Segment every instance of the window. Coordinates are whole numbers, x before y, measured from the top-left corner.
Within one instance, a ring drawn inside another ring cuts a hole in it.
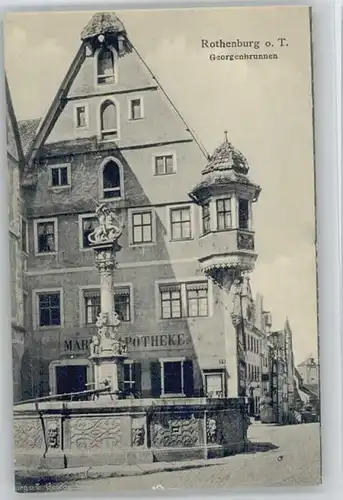
[[[57,220],[45,220],[35,221],[36,243],[36,253],[53,253],[57,251],[57,234],[56,230],[57,224]]]
[[[27,253],[28,253],[28,225],[27,220],[22,218],[21,221],[21,244],[22,252]]]
[[[81,216],[79,223],[81,227],[80,243],[80,247],[84,249],[90,248],[91,244],[89,241],[88,237],[94,230],[97,226],[98,225],[98,221],[96,217],[94,216]]]
[[[53,187],[58,187],[69,186],[70,182],[69,181],[69,171],[68,166],[64,166],[62,167],[51,167],[50,170],[50,185]]]
[[[101,104],[100,110],[100,114],[101,140],[107,140],[109,141],[118,138],[118,117],[117,108],[113,101],[107,100]]]
[[[160,155],[155,157],[155,175],[166,175],[175,173],[174,156],[172,155]]]
[[[170,358],[166,359],[162,359],[156,362],[152,362],[150,365],[151,381],[151,389],[152,397],[156,397],[168,395],[184,395],[190,397],[194,396],[194,388],[193,365],[192,360],[185,360],[182,358]]]
[[[84,304],[85,318],[85,324],[95,324],[98,317],[101,311],[101,295],[99,290],[84,290],[83,293]]]
[[[39,318],[39,327],[48,326],[61,326],[61,307],[60,292],[55,293],[39,293],[38,296]]]
[[[181,285],[176,285],[172,286],[166,286],[160,287],[161,305],[161,319],[181,318],[182,314],[181,303]]]
[[[142,98],[137,98],[135,99],[131,99],[129,102],[129,107],[130,105],[129,112],[129,119],[132,120],[137,120],[143,118]]]
[[[190,206],[185,208],[171,209],[171,240],[182,240],[191,238],[191,215]]]
[[[249,201],[244,199],[239,199],[238,205],[239,219],[239,228],[242,229],[248,229],[249,227]]]
[[[217,229],[219,230],[223,230],[228,229],[232,227],[232,223],[231,202],[231,198],[227,198],[225,199],[221,199],[216,201],[217,215]]]
[[[208,202],[207,204],[203,205],[202,208],[202,230],[204,234],[210,232],[210,206]]]
[[[112,160],[109,160],[106,164],[102,171],[103,181],[103,198],[117,198],[121,197],[121,185],[120,172],[120,168],[118,164]]]
[[[132,241],[134,244],[147,243],[152,242],[152,215],[151,211],[144,211],[146,212],[132,213]]]
[[[119,317],[122,322],[127,322],[131,321],[131,310],[130,291],[130,287],[123,287],[115,290],[114,293],[114,310],[118,313]]]
[[[187,308],[189,317],[201,317],[208,316],[208,286],[207,282],[202,284],[186,284]]]
[[[159,286],[161,309],[161,319],[168,319],[186,317],[204,317],[209,315],[208,300],[208,282],[200,282],[198,283],[190,283],[164,284]],[[182,306],[184,302],[185,307]]]
[[[114,83],[115,80],[114,75],[114,55],[111,49],[107,48],[103,48],[98,52],[97,65],[97,80],[98,84],[107,84]]]
[[[87,112],[86,105],[81,105],[76,107],[76,127],[79,128],[86,128],[88,124],[87,121]]]

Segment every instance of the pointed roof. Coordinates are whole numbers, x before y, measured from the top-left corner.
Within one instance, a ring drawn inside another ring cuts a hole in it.
[[[24,155],[26,155],[30,148],[42,119],[38,118],[35,119],[22,120],[18,122],[19,132]]]
[[[59,116],[63,108],[66,101],[66,97],[75,77],[85,58],[85,48],[87,43],[90,39],[100,35],[125,34],[125,38],[127,49],[135,52],[140,60],[152,77],[157,86],[179,117],[183,123],[186,130],[197,145],[205,158],[208,158],[208,154],[194,132],[189,126],[164,89],[156,77],[132,43],[128,39],[123,25],[117,16],[113,13],[96,13],[82,31],[81,36],[82,42],[58,90],[46,114],[38,125],[33,139],[28,147],[27,154],[28,166],[31,166]]]
[[[223,143],[215,149],[213,154],[209,157],[209,162],[202,172],[202,179],[193,189],[189,194],[191,198],[201,198],[203,194],[208,192],[211,187],[216,186],[226,186],[232,184],[241,184],[251,187],[255,192],[255,199],[257,199],[261,190],[259,186],[250,181],[247,175],[249,171],[249,165],[247,160],[239,150],[234,147],[232,143],[228,141],[227,131],[224,131],[225,139]]]
[[[224,131],[225,139],[223,143],[216,148],[208,164],[202,172],[204,175],[211,172],[218,171],[222,171],[231,170],[237,173],[246,175],[249,171],[249,167],[248,163],[246,159],[240,151],[234,147],[232,143],[228,141],[227,132],[228,131]]]
[[[24,158],[20,137],[18,125],[12,101],[9,84],[8,83],[7,76],[5,73],[5,89],[6,99],[7,111],[11,124],[15,140],[18,156],[19,162],[22,162]]]
[[[101,12],[95,14],[88,23],[83,29],[81,33],[81,40],[87,40],[101,35],[126,33],[124,25],[116,15],[115,13],[111,12]]]

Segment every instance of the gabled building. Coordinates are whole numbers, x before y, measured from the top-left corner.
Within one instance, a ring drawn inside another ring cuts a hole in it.
[[[9,85],[5,76],[5,84],[7,111],[6,122],[7,156],[8,180],[8,207],[9,229],[9,244],[11,287],[12,351],[13,373],[13,395],[14,401],[19,401],[22,397],[22,381],[21,377],[22,359],[24,351],[24,345],[27,338],[24,319],[27,295],[25,289],[24,270],[25,270],[28,247],[26,228],[25,209],[23,202],[21,184],[24,167],[24,158],[21,145],[17,122],[12,102]]]
[[[210,158],[131,42],[121,21],[113,14],[95,14],[81,34],[80,47],[45,117],[20,123],[28,161],[25,176],[25,199],[28,221],[28,324],[33,337],[24,355],[27,385],[24,398],[85,390],[93,385],[89,347],[100,308],[100,282],[88,236],[96,225],[95,210],[97,202],[106,203],[122,217],[125,227],[120,243],[113,295],[114,306],[121,320],[120,333],[128,346],[129,358],[125,365],[125,390],[145,397],[213,395],[233,397],[244,394],[245,360],[240,360],[240,333],[233,309],[233,283],[241,271],[252,271],[256,256],[252,223],[252,205],[261,190],[247,178],[249,167],[245,157],[225,139]]]

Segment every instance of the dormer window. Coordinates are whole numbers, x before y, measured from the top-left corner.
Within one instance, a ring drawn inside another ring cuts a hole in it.
[[[101,128],[100,132],[101,140],[105,140],[109,141],[118,138],[118,117],[117,108],[114,102],[110,100],[106,100],[101,104],[100,111],[100,128]]]
[[[114,83],[115,79],[114,56],[113,51],[109,48],[105,47],[100,49],[98,53],[97,64],[97,84],[107,84]]]
[[[121,174],[120,167],[114,160],[109,160],[103,168],[102,175],[102,182],[103,192],[102,194],[104,199],[116,198],[120,198],[122,196],[121,183]]]

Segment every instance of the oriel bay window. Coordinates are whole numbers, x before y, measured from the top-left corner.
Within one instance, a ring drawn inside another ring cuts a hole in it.
[[[130,291],[130,287],[117,287],[114,292],[114,311],[118,314],[120,321],[125,322],[131,322],[131,310]]]
[[[203,205],[202,208],[202,230],[203,234],[208,234],[206,233],[210,232],[210,206],[208,202],[207,204]]]
[[[169,319],[187,317],[205,317],[209,315],[208,298],[208,281],[203,282],[171,284],[160,285],[161,319]]]
[[[232,228],[232,215],[231,202],[231,198],[224,199],[220,199],[216,201],[217,223],[217,230],[224,230]]]
[[[38,299],[39,327],[57,326],[61,326],[61,301],[60,292],[54,292],[48,293],[39,293],[37,297]]]
[[[239,224],[238,224],[240,229],[249,229],[249,200],[243,199],[239,199],[238,202],[238,212]]]
[[[168,396],[172,397],[179,396],[186,396],[191,397],[194,391],[193,372],[193,364],[191,360],[187,360],[183,358],[166,358],[151,363],[150,367],[151,379],[151,385],[152,397]]]

